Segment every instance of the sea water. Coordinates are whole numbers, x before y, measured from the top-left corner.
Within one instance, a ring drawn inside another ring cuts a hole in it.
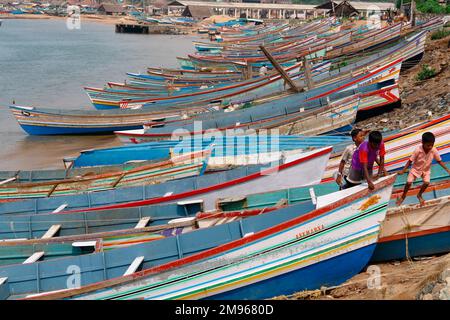
[[[68,26],[65,19],[13,20],[4,20],[0,30],[0,145],[0,170],[52,168],[62,167],[62,158],[66,156],[75,156],[80,150],[120,145],[114,135],[77,136],[28,136],[20,127],[7,107],[13,102],[19,105],[71,109],[93,109],[82,86],[101,87],[108,81],[123,82],[126,78],[125,72],[145,72],[146,67],[178,67],[176,57],[194,53],[193,40],[199,40],[196,36],[125,34],[115,33],[115,25],[84,21],[82,17],[79,29]]]

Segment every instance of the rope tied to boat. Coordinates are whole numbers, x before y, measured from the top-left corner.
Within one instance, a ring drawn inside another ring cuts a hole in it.
[[[413,263],[412,259],[409,252],[409,240],[408,235],[411,231],[413,227],[414,226],[410,224],[408,219],[406,215],[405,208],[403,207],[401,207],[401,218],[404,224],[404,226],[403,230],[405,231],[405,253],[406,259],[409,263]]]

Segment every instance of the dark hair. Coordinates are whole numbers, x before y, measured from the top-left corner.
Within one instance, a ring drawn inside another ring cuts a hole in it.
[[[433,133],[431,132],[425,132],[422,136],[422,143],[434,143],[435,141],[435,137]]]
[[[369,142],[377,145],[381,143],[382,139],[382,135],[380,131],[371,131],[369,135]]]
[[[353,129],[350,134],[351,134],[351,137],[354,138],[363,130],[357,128],[355,129]]]

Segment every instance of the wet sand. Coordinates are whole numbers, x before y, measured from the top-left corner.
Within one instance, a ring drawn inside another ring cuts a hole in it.
[[[113,135],[87,135],[85,136],[56,136],[52,137],[40,136],[28,136],[14,144],[7,147],[0,155],[1,170],[23,170],[64,168],[62,158],[77,156],[81,150],[112,147],[121,145],[120,141]]]

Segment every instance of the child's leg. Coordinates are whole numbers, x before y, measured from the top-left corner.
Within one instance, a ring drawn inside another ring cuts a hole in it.
[[[425,191],[429,185],[430,183],[430,173],[424,173],[423,177],[423,181],[424,181],[421,187],[417,196],[418,200],[419,198],[420,205],[424,205],[425,201],[422,196]]]
[[[402,204],[402,203],[406,197],[407,193],[409,190],[412,184],[415,179],[415,176],[410,172],[407,177],[407,183],[406,183],[401,197],[397,199],[396,204],[398,206]]]
[[[407,182],[405,185],[403,192],[400,198],[397,199],[396,204],[397,206],[401,205],[404,200],[406,197],[407,193],[409,190],[412,184],[411,182]]]

